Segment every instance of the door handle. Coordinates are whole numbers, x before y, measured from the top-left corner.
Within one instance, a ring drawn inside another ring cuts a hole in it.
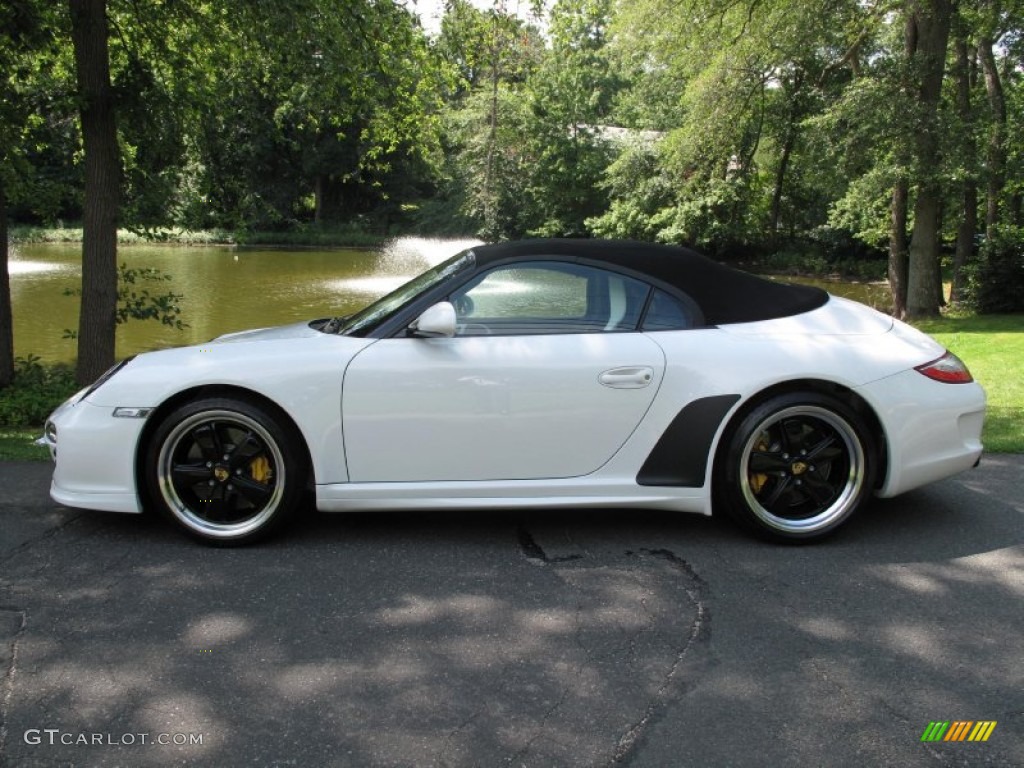
[[[627,389],[637,389],[647,387],[653,379],[654,373],[653,368],[641,366],[632,366],[611,369],[600,374],[598,378],[601,384],[610,388]]]

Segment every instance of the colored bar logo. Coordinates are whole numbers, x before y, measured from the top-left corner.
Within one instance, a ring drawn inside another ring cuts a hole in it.
[[[997,721],[931,721],[920,738],[920,742],[961,742],[965,741],[978,742],[988,741],[997,724]]]

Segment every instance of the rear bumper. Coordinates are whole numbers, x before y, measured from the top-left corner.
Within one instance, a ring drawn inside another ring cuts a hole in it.
[[[885,480],[877,494],[882,497],[890,497],[975,467],[982,453],[981,433],[984,420],[986,398],[983,388],[975,382],[964,384],[950,384],[933,381],[913,369],[863,386],[857,389],[875,409],[886,431],[887,461]]]

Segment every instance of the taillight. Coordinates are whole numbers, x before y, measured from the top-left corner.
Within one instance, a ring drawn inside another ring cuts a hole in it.
[[[946,352],[943,356],[931,362],[916,367],[915,370],[934,380],[946,383],[967,383],[972,382],[973,378],[967,367],[957,356],[950,352]]]

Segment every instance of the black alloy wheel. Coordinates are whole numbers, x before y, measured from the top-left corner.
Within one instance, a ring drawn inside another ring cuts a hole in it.
[[[150,440],[146,461],[147,486],[150,497],[162,512],[191,536],[210,543],[239,544],[262,538],[281,527],[291,517],[301,502],[307,475],[305,453],[291,425],[262,407],[244,400],[213,398],[185,404],[167,416]]]
[[[820,538],[834,531],[856,511],[873,491],[876,453],[868,430],[860,416],[840,400],[816,392],[776,396],[747,413],[729,435],[715,493],[727,512],[741,525],[768,539],[787,541],[805,541]]]

